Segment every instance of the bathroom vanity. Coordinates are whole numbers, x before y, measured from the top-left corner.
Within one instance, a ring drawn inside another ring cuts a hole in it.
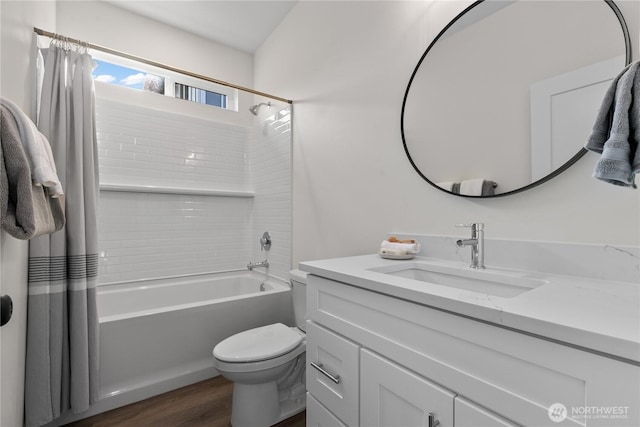
[[[502,268],[470,269],[465,262],[424,257],[406,261],[385,260],[376,254],[301,263],[299,267],[309,273],[307,291],[307,425],[366,426],[553,426],[557,425],[616,426],[640,426],[640,296],[638,284]]]

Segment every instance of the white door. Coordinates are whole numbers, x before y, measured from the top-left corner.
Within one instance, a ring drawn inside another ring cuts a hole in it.
[[[26,334],[26,314],[27,280],[26,274],[27,242],[18,240],[0,230],[0,294],[6,294],[11,296],[14,306],[13,315],[9,322],[0,328],[0,427],[19,427],[23,425],[24,379]]]
[[[439,427],[452,427],[454,423],[454,402],[455,394],[408,370],[365,349],[361,350],[361,388],[360,417],[362,426],[373,427],[385,426],[390,427],[429,427],[438,424]]]

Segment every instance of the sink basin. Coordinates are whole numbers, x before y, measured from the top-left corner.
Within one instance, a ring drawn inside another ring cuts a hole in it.
[[[385,274],[448,287],[506,298],[514,297],[549,283],[545,280],[527,276],[523,273],[512,271],[504,271],[495,269],[477,270],[466,267],[459,268],[434,264],[421,261],[410,262],[369,269],[372,271]]]

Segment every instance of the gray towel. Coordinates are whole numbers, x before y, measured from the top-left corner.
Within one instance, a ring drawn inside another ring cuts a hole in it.
[[[635,187],[635,174],[640,171],[640,154],[637,149],[640,138],[640,63],[636,62],[628,66],[613,80],[606,93],[591,134],[584,148],[602,154],[594,169],[593,177],[615,185]]]
[[[44,187],[33,184],[29,164],[23,147],[15,118],[4,106],[0,106],[0,215],[2,228],[15,238],[23,240],[28,240],[38,235],[47,234],[60,230],[65,225],[65,219],[63,207],[63,198],[52,198],[47,195]]]
[[[31,169],[31,176],[34,183],[40,185],[47,187],[47,192],[54,197],[58,197],[64,193],[57,173],[53,156],[49,142],[32,121],[15,102],[0,96],[0,104],[8,110],[13,116],[16,122],[20,137],[21,142]]]
[[[495,188],[497,187],[497,183],[494,182],[494,181],[486,180],[483,182],[482,189],[482,196],[494,195],[495,193]]]
[[[458,182],[452,183],[451,188],[449,191],[455,194],[467,195],[480,196],[491,196],[495,195],[495,188],[499,185],[495,182],[490,180],[482,180],[481,189],[479,194],[466,194],[461,191],[462,183]]]

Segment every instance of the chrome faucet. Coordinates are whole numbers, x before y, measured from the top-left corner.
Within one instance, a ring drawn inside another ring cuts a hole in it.
[[[269,263],[268,260],[263,260],[265,261],[257,262],[258,263],[249,262],[247,266],[248,270],[252,270],[255,268],[259,267],[263,267],[267,268],[269,267]]]
[[[261,251],[269,251],[271,247],[272,243],[271,237],[268,232],[264,232],[262,236],[259,241],[260,245]],[[262,267],[269,268],[269,263],[267,259],[258,263],[249,262],[247,265],[248,270],[252,270],[258,267]]]
[[[467,246],[471,246],[471,268],[480,269],[485,269],[484,260],[484,223],[474,223],[470,224],[456,224],[457,227],[471,227],[471,239],[465,239],[457,240],[457,246],[462,247]]]

